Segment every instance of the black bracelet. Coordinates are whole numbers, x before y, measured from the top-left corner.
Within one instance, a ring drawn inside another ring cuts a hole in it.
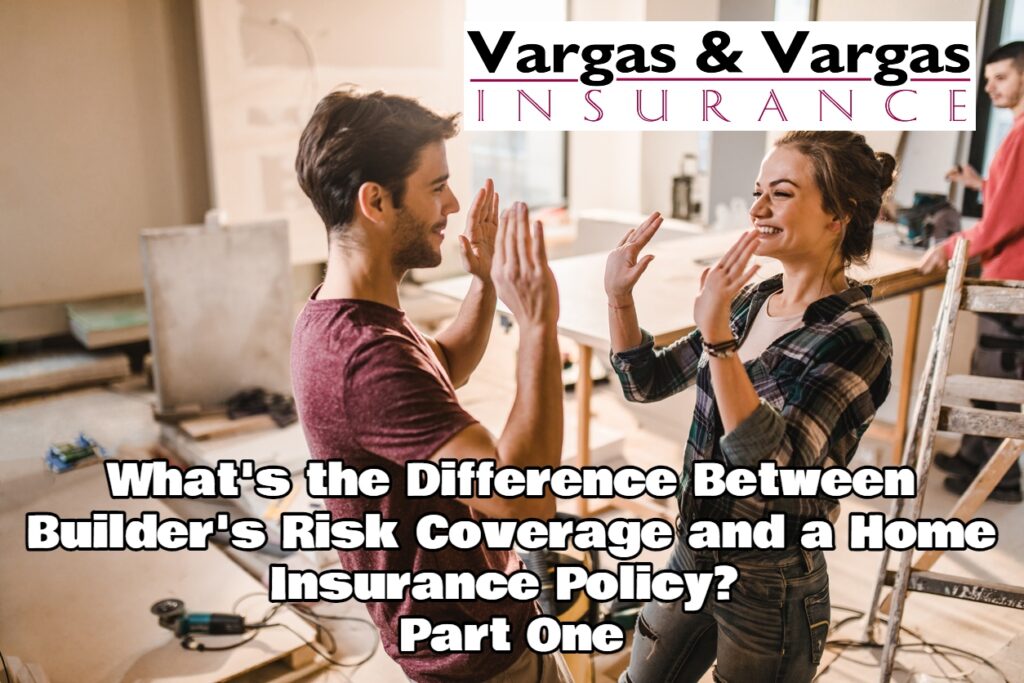
[[[739,348],[739,343],[737,339],[733,338],[726,341],[714,344],[711,344],[704,340],[702,340],[703,349],[707,352],[709,356],[716,358],[728,358],[733,356]]]

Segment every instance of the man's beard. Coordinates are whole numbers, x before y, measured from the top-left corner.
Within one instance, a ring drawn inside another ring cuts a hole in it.
[[[441,264],[441,253],[432,244],[433,226],[412,216],[406,209],[399,209],[397,217],[397,222],[394,230],[395,240],[395,250],[392,257],[393,266],[396,272],[404,272],[413,268],[432,268]]]

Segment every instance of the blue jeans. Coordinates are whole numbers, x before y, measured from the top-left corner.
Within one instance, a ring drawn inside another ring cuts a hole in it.
[[[690,549],[684,540],[677,541],[667,569],[678,571],[712,571],[717,562],[735,565],[740,575],[731,588],[731,600],[718,602],[715,598],[717,579],[701,612],[683,613],[680,602],[650,602],[642,609],[636,625],[629,667],[618,683],[655,683],[696,682],[717,661],[713,680],[720,683],[798,683],[812,680],[820,661],[829,628],[830,610],[828,577],[823,552],[796,548],[781,550],[708,551]]]

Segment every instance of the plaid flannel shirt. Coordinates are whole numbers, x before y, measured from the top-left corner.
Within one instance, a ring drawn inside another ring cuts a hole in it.
[[[680,508],[683,519],[734,519],[759,520],[774,512],[786,513],[788,527],[813,519],[836,519],[839,502],[831,498],[736,497],[726,495],[696,499],[692,494],[692,467],[696,460],[712,460],[730,466],[757,467],[760,461],[771,460],[781,467],[847,467],[861,438],[890,389],[892,343],[887,328],[869,303],[872,287],[851,281],[848,290],[811,303],[803,317],[803,326],[776,339],[760,356],[744,365],[761,402],[752,414],[726,436],[717,408],[707,354],[703,353],[699,329],[665,348],[655,348],[652,336],[644,330],[640,346],[610,356],[628,401],[645,402],[661,400],[696,383],[698,394],[680,481]],[[743,288],[731,304],[730,327],[741,343],[766,298],[783,287],[780,275]]]

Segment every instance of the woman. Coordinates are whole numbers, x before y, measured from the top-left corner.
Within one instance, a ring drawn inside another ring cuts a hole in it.
[[[829,623],[828,577],[822,550],[803,550],[798,537],[802,521],[837,518],[838,501],[824,498],[693,497],[692,464],[699,459],[752,468],[767,459],[782,467],[845,467],[890,387],[891,341],[886,327],[870,305],[871,288],[846,278],[845,269],[869,257],[875,220],[895,169],[893,156],[873,153],[863,136],[850,132],[790,132],[781,137],[762,163],[750,212],[752,225],[714,267],[704,271],[694,309],[697,331],[665,348],[655,348],[651,336],[639,327],[631,291],[654,256],[639,256],[662,222],[658,213],[627,234],[608,258],[605,278],[614,365],[628,401],[656,401],[696,383],[699,391],[681,479],[679,536],[668,568],[679,571],[711,571],[716,564],[729,563],[740,572],[727,602],[710,598],[700,612],[684,613],[679,603],[648,602],[638,618],[630,664],[619,682],[697,681],[716,660],[715,680],[736,683],[810,681],[821,658]],[[696,519],[757,521],[779,511],[786,514],[785,550],[694,550],[685,541],[687,526]],[[747,266],[753,254],[779,259],[783,274],[745,286],[759,266]]]

